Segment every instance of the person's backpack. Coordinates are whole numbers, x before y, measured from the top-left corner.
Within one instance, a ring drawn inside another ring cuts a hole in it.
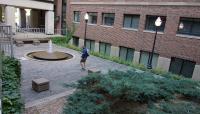
[[[88,51],[86,51],[87,53],[87,57],[90,56],[89,53],[89,49],[85,49]]]

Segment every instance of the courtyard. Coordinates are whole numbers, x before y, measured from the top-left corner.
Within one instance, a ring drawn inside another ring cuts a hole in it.
[[[45,98],[68,91],[72,90],[71,89],[64,86],[65,84],[69,84],[78,80],[87,75],[87,70],[83,71],[80,66],[80,59],[81,53],[73,50],[72,49],[64,48],[59,46],[53,45],[53,51],[59,51],[69,53],[73,55],[73,58],[68,60],[56,61],[50,61],[34,60],[30,58],[29,58],[25,55],[27,54],[34,51],[48,50],[48,43],[44,43],[37,46],[35,46],[31,44],[25,44],[24,46],[20,47],[15,47],[15,58],[19,59],[21,63],[22,73],[21,85],[21,89],[22,97],[26,105],[27,104],[31,104],[31,102],[41,99]],[[95,68],[100,70],[102,73],[106,73],[110,70],[120,70],[124,71],[125,70],[130,69],[130,67],[116,63],[96,57],[90,55],[87,61],[86,68],[87,69]],[[49,80],[50,82],[50,90],[42,92],[39,93],[34,91],[32,88],[32,80],[38,78],[45,78]]]

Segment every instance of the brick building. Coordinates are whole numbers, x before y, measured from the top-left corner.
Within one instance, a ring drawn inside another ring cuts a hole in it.
[[[55,23],[54,21],[55,27],[55,32],[58,34],[64,34],[62,35],[66,34],[66,9],[67,7],[66,0],[54,0],[54,5],[55,19]]]
[[[67,24],[70,25],[75,24],[76,30],[72,42],[75,45],[80,46],[84,44],[85,22],[84,17],[85,13],[89,13],[89,18],[87,26],[86,37],[85,43],[87,48],[94,51],[103,53],[107,55],[113,56],[117,56],[124,60],[136,62],[146,65],[147,63],[148,57],[153,45],[153,41],[155,33],[155,27],[154,23],[157,17],[161,17],[162,21],[162,25],[158,30],[157,40],[155,46],[155,53],[153,57],[153,67],[159,67],[167,71],[168,71],[198,80],[200,79],[200,9],[200,4],[199,0],[130,0],[67,0]],[[179,27],[182,22],[184,26],[181,30]]]

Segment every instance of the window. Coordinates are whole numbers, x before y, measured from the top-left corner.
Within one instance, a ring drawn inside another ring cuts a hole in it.
[[[125,14],[124,17],[124,23],[123,27],[128,28],[138,29],[140,16],[138,15],[133,15]]]
[[[78,48],[79,44],[79,38],[74,36],[73,37],[72,41],[73,39],[73,45],[77,46]]]
[[[132,62],[133,60],[134,53],[134,49],[124,47],[120,47],[120,50],[119,55],[120,59],[127,61],[128,61]]]
[[[155,31],[156,28],[155,23],[156,20],[159,16],[148,16],[150,15],[146,16],[146,24],[145,28],[146,30]],[[166,21],[166,17],[162,16],[159,17],[161,17],[162,22],[161,26],[156,29],[160,32],[164,32],[165,25]]]
[[[181,24],[182,22],[184,26],[183,29],[178,29],[178,32],[176,33],[180,34],[184,34],[191,35],[200,36],[200,18],[181,18],[180,21]]]
[[[90,50],[90,51],[94,51],[95,45],[95,41],[93,40],[86,39],[85,42],[86,48]]]
[[[89,17],[88,23],[93,24],[97,24],[97,13],[94,13],[90,12],[88,13]]]
[[[141,50],[140,58],[140,62],[139,60],[140,64],[146,65],[144,66],[147,66],[149,57],[151,53],[150,52],[142,51]],[[156,68],[157,66],[158,59],[159,55],[155,53],[153,54],[152,63],[152,68]]]
[[[102,20],[103,20],[102,23],[103,25],[112,26],[114,25],[115,14],[113,13],[103,13]]]
[[[74,11],[74,22],[80,22],[80,11]]]
[[[104,54],[110,56],[111,46],[111,44],[107,43],[100,42],[99,48],[99,52],[102,54]]]
[[[170,72],[180,75],[184,75],[182,76],[190,78],[192,77],[195,66],[196,63],[191,61],[177,58],[173,57],[172,59],[171,57],[171,62],[169,70]]]

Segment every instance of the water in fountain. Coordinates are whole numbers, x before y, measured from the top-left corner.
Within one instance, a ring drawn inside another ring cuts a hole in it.
[[[52,42],[50,39],[49,41],[48,45],[49,43],[48,51],[49,53],[53,53]]]
[[[57,51],[53,51],[52,43],[51,39],[48,43],[48,51],[38,51],[29,53],[28,56],[35,59],[44,60],[48,60],[53,61],[62,60],[71,59],[73,56],[70,54],[62,52]]]

